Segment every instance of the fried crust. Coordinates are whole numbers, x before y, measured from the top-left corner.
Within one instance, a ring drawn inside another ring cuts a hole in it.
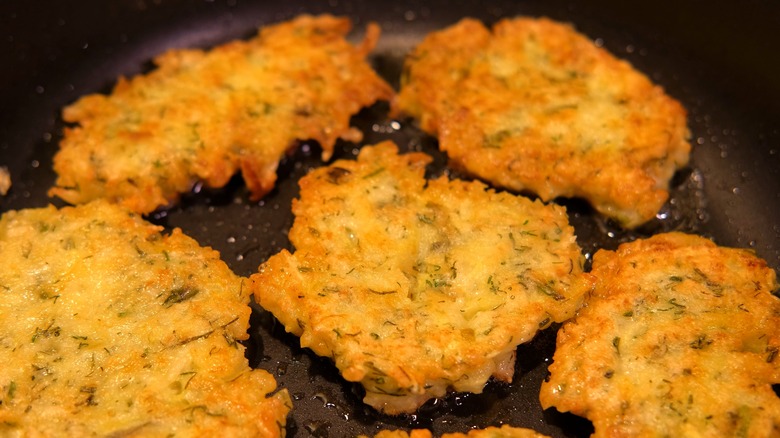
[[[400,92],[393,104],[395,113],[405,113],[418,119],[423,130],[439,137],[440,148],[447,153],[453,165],[495,185],[517,191],[530,191],[546,201],[559,197],[581,197],[587,199],[597,211],[631,229],[653,218],[668,198],[668,184],[675,171],[688,163],[690,148],[684,108],[645,76],[575,31],[573,27],[548,20],[521,18],[498,21],[491,31],[474,19],[465,19],[450,27],[427,36],[407,58]]]
[[[285,389],[277,392],[274,378],[264,370],[250,370],[240,340],[248,339],[249,297],[242,280],[229,270],[216,251],[204,248],[178,230],[164,236],[159,228],[113,205],[100,201],[59,210],[53,207],[7,212],[0,220],[0,288],[3,298],[0,302],[0,349],[5,364],[0,369],[0,435],[7,436],[249,436],[282,437],[291,401]]]
[[[594,423],[596,437],[689,436],[712,437],[733,436],[756,437],[777,436],[780,432],[780,401],[770,385],[780,383],[780,300],[771,293],[778,288],[775,272],[749,250],[718,247],[706,238],[678,233],[669,233],[622,245],[615,251],[599,251],[594,258],[592,273],[596,279],[596,288],[576,317],[563,325],[559,332],[549,380],[543,383],[540,396],[542,405],[586,417]]]
[[[259,304],[277,317],[289,332],[301,337],[301,345],[332,359],[346,380],[361,383],[366,391],[364,402],[387,414],[412,412],[429,399],[443,396],[448,389],[480,393],[489,377],[511,382],[514,372],[514,354],[518,344],[531,340],[537,331],[573,315],[590,283],[582,274],[583,260],[564,209],[488,189],[484,184],[441,178],[425,182],[424,169],[432,158],[419,152],[398,155],[396,145],[386,142],[362,148],[357,160],[343,160],[313,171],[300,180],[300,198],[292,203],[295,220],[288,236],[296,249],[294,255],[285,250],[267,260],[252,277],[252,289]]]
[[[110,95],[92,94],[63,109],[63,120],[78,125],[66,130],[53,164],[59,178],[49,194],[75,204],[106,198],[136,212],[147,213],[172,203],[199,181],[210,187],[223,187],[240,168],[253,199],[258,199],[274,188],[278,162],[298,140],[316,140],[323,147],[322,158],[328,160],[337,139],[359,141],[362,135],[349,125],[350,117],[378,100],[389,100],[394,92],[371,68],[365,59],[379,37],[379,26],[370,23],[363,42],[355,47],[344,39],[351,27],[350,20],[326,15],[316,17],[304,15],[291,21],[263,28],[256,37],[247,41],[234,41],[206,51],[189,49],[172,50],[154,59],[156,70],[127,80],[121,77]]]
[[[0,167],[0,196],[6,195],[10,189],[11,185],[11,177],[9,172],[6,167]]]
[[[477,429],[471,430],[467,433],[444,433],[440,438],[547,438],[547,436],[530,429],[512,427],[507,425],[499,427],[490,427],[483,429]],[[382,431],[375,435],[374,438],[432,438],[433,436],[430,431],[422,429],[418,429],[407,432],[401,430],[389,431]]]

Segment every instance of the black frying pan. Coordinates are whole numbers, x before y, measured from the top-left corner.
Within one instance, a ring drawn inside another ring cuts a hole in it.
[[[371,61],[384,77],[397,87],[403,56],[427,32],[453,23],[462,16],[472,16],[491,23],[504,16],[541,15],[570,23],[659,82],[688,109],[694,147],[691,165],[677,174],[672,185],[672,198],[656,220],[634,232],[625,232],[594,215],[585,203],[563,199],[586,255],[638,237],[675,229],[710,236],[719,244],[752,248],[774,268],[780,268],[780,57],[775,55],[780,42],[780,2],[732,2],[718,6],[704,1],[665,0],[638,4],[616,0],[576,1],[348,1],[310,2],[299,0],[272,3],[235,0],[83,0],[79,2],[4,0],[0,4],[0,165],[10,168],[14,187],[0,202],[0,211],[62,203],[45,195],[55,179],[50,164],[63,128],[59,110],[85,93],[108,92],[118,76],[148,72],[152,56],[172,47],[206,47],[255,34],[257,27],[301,14],[328,12],[352,17],[358,35],[368,21],[377,21],[385,32]],[[554,348],[555,326],[518,350],[517,370],[513,384],[489,383],[482,394],[453,394],[445,399],[428,403],[414,415],[387,418],[364,406],[360,387],[343,381],[332,363],[298,347],[297,338],[287,335],[268,313],[255,309],[247,352],[251,365],[269,370],[294,398],[295,407],[289,421],[288,436],[340,437],[374,433],[380,428],[431,427],[437,434],[506,423],[535,429],[553,436],[587,436],[593,429],[588,421],[552,410],[542,411],[536,396]],[[289,244],[285,234],[292,222],[289,205],[297,193],[297,179],[319,164],[319,145],[311,143],[281,163],[277,188],[260,203],[250,202],[239,176],[221,190],[201,190],[185,197],[181,205],[148,218],[167,227],[179,227],[205,245],[218,249],[227,263],[240,275],[250,275],[268,257]],[[429,174],[441,173],[446,163],[433,140],[404,120],[398,130],[386,118],[388,106],[379,104],[356,116],[353,123],[366,133],[365,144],[392,138],[404,149],[420,149],[437,157]],[[358,145],[340,143],[335,157],[352,157]]]

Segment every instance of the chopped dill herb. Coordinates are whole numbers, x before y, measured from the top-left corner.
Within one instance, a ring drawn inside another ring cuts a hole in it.
[[[172,290],[164,301],[163,306],[167,308],[190,299],[197,295],[200,290],[193,288],[180,287]]]
[[[35,343],[37,339],[41,337],[48,338],[53,336],[56,337],[60,336],[61,329],[59,326],[53,327],[53,320],[47,328],[43,329],[36,327],[35,332],[32,337],[31,342]]]
[[[397,290],[379,291],[369,288],[367,288],[368,291],[374,294],[379,295],[386,295],[393,294],[397,293]]]
[[[198,372],[192,371],[188,371],[190,372],[186,372],[180,373],[180,377],[181,375],[187,379],[184,385],[184,389],[187,389],[188,386],[197,373]]]
[[[550,285],[541,283],[536,283],[537,291],[542,293],[553,298],[554,300],[559,301],[565,300],[565,297],[553,289]]]
[[[490,291],[494,293],[494,294],[500,292],[500,289],[498,285],[494,282],[492,274],[491,276],[489,276],[487,280],[487,284],[489,285]]]
[[[17,387],[15,381],[11,381],[8,388],[7,393],[7,397],[11,400],[14,398]]]
[[[771,347],[767,348],[767,355],[766,362],[769,363],[773,363],[776,358],[778,354],[779,349],[775,347]]]
[[[699,335],[696,339],[689,344],[692,349],[700,350],[705,348],[712,344],[714,341],[703,334],[704,335]]]
[[[434,224],[434,219],[427,216],[423,214],[418,214],[417,217],[420,222],[430,225]]]
[[[367,174],[362,178],[364,179],[368,179],[373,177],[385,171],[385,167],[381,167]]]
[[[511,136],[512,132],[509,130],[501,130],[494,133],[487,135],[483,138],[483,142],[482,146],[485,148],[500,149],[503,141]]]

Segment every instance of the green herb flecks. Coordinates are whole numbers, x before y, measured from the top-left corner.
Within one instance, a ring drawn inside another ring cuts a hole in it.
[[[76,246],[75,241],[72,237],[69,237],[61,240],[60,243],[63,249],[66,250],[70,250],[75,249]]]
[[[388,295],[397,293],[397,291],[395,290],[380,291],[369,288],[367,288],[368,291],[373,294],[380,295]]]
[[[98,388],[94,386],[84,386],[79,389],[79,392],[87,395],[87,397],[84,401],[77,403],[77,406],[97,406],[98,404],[95,398],[95,394]]]
[[[488,285],[491,292],[495,294],[501,292],[500,285],[495,282],[492,275],[488,277],[487,282]]]
[[[89,343],[87,342],[88,338],[87,336],[72,335],[71,338],[75,340],[79,341],[78,346],[77,348],[80,349],[89,346]]]
[[[550,115],[558,113],[563,111],[570,110],[574,110],[578,109],[578,105],[576,104],[559,104],[561,105],[552,106],[546,109],[544,112],[546,115]]]
[[[386,170],[385,167],[380,167],[375,170],[363,176],[363,179],[369,179],[373,177],[378,175]]]
[[[548,296],[552,297],[555,301],[561,301],[565,300],[565,297],[553,289],[551,284],[536,283],[537,290]],[[551,279],[551,283],[553,282]]]
[[[238,344],[238,342],[229,332],[225,331],[223,331],[222,335],[226,342],[229,347],[233,348],[237,348]]]
[[[198,340],[208,338],[211,334],[215,333],[213,329],[202,334],[183,339],[170,346],[170,348],[179,347]]]
[[[260,101],[253,107],[249,107],[246,113],[248,117],[253,118],[257,118],[264,115],[268,115],[274,111],[274,106],[268,102]]]
[[[190,383],[197,373],[198,372],[192,371],[188,371],[190,372],[186,372],[180,373],[180,377],[182,377],[185,381],[184,386],[183,384],[183,389],[187,389]]]
[[[621,341],[620,337],[614,337],[612,341],[612,345],[619,357],[620,353],[620,341]]]
[[[511,231],[508,235],[508,236],[512,244],[513,250],[520,253],[529,251],[532,247],[528,245],[519,245],[516,240],[513,233]]]
[[[199,132],[200,124],[198,123],[189,123],[188,126],[190,130],[190,142],[195,145],[198,149],[202,149],[206,146]]]
[[[772,363],[777,357],[780,350],[776,347],[767,347],[766,353],[767,352],[766,362],[768,363]]]
[[[175,304],[177,304],[188,300],[194,297],[199,293],[199,289],[184,287],[180,287],[172,290],[164,301],[163,304],[164,307],[168,308]]]
[[[430,276],[432,277],[425,280],[426,286],[432,289],[438,289],[451,286],[450,280],[443,276]]]
[[[494,133],[484,136],[482,144],[483,148],[498,149],[502,148],[502,143],[508,138],[512,135],[512,131],[508,130],[501,130]]]
[[[7,397],[9,400],[13,400],[15,396],[15,393],[17,389],[17,385],[16,385],[15,381],[11,381],[9,384],[7,392]]]
[[[62,295],[58,294],[54,294],[47,291],[42,291],[39,295],[40,299],[44,300],[48,300],[51,299],[56,305],[58,298]]]
[[[566,297],[557,292],[553,287],[555,280],[551,280],[547,283],[541,283],[533,279],[528,277],[524,273],[517,276],[517,281],[522,287],[530,292],[534,290],[552,298],[557,301],[562,301],[566,299]]]
[[[685,313],[686,306],[682,304],[678,303],[676,298],[671,298],[671,299],[667,301],[673,306],[675,315],[679,315]]]
[[[705,334],[700,335],[693,341],[689,344],[690,348],[698,350],[704,349],[713,343],[714,341]]]
[[[35,343],[38,339],[42,338],[59,337],[62,329],[58,326],[54,326],[54,320],[46,328],[42,328],[36,327],[35,331],[31,339],[31,343]]]
[[[699,268],[695,267],[694,269],[695,276],[691,279],[703,285],[712,292],[715,297],[720,297],[723,295],[724,289],[723,285],[709,278],[709,276]]]
[[[38,222],[38,231],[41,233],[45,233],[50,231],[54,231],[56,228],[56,226],[45,222]]]
[[[423,223],[429,225],[433,225],[436,218],[428,216],[424,214],[418,214],[417,217],[419,221]]]

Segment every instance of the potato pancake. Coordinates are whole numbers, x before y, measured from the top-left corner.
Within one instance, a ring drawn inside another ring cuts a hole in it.
[[[11,185],[11,177],[8,169],[4,167],[0,167],[0,196],[6,195],[10,189]]]
[[[427,400],[445,395],[447,389],[480,393],[490,376],[507,382],[513,379],[516,345],[531,340],[540,329],[573,316],[590,284],[582,269],[583,259],[564,208],[489,190],[484,184],[443,178],[426,181],[423,171],[432,158],[422,153],[398,154],[396,144],[386,142],[363,148],[356,160],[342,160],[315,170],[300,180],[300,198],[293,201],[295,220],[288,237],[296,249],[294,254],[284,250],[268,259],[251,278],[253,291],[259,304],[274,314],[289,332],[301,337],[301,345],[332,359],[346,380],[363,384],[366,392],[364,402],[389,415],[414,411]]]
[[[360,140],[361,133],[349,125],[350,117],[366,106],[391,98],[393,91],[371,68],[365,59],[379,37],[379,28],[371,23],[361,46],[353,46],[345,38],[351,27],[349,19],[326,16],[305,16],[261,29],[257,37],[247,41],[236,41],[208,50],[172,50],[155,59],[156,69],[128,80],[121,78],[110,95],[95,94],[84,97],[63,110],[63,119],[78,126],[66,130],[53,164],[59,178],[49,193],[75,205],[103,197],[143,214],[174,202],[200,180],[208,187],[222,187],[240,169],[253,198],[258,199],[275,187],[277,163],[298,140],[317,140],[323,149],[322,158],[328,160],[337,139]]]
[[[491,31],[474,19],[465,19],[450,27],[430,34],[414,50],[406,60],[401,90],[394,103],[395,111],[416,117],[425,131],[438,136],[440,148],[448,154],[452,164],[494,185],[517,191],[530,191],[546,201],[559,197],[581,197],[588,200],[597,211],[631,229],[653,218],[668,198],[668,184],[675,171],[688,163],[690,148],[684,107],[626,62],[616,58],[568,26],[547,19],[521,18],[498,21]]]
[[[718,247],[706,238],[678,233],[669,233],[622,245],[615,251],[599,251],[594,257],[592,273],[596,279],[596,288],[579,314],[560,329],[549,379],[541,386],[541,405],[587,417],[594,423],[596,437],[686,436],[711,437],[733,436],[748,437],[780,436],[780,402],[771,385],[780,382],[780,300],[771,293],[778,288],[775,272],[749,250]]]
[[[467,433],[444,433],[440,438],[547,438],[547,436],[538,433],[530,429],[512,427],[507,425],[499,427],[490,427],[483,429],[477,429],[471,430]],[[399,430],[393,431],[383,431],[375,435],[374,438],[432,438],[433,436],[430,431],[422,429],[418,429],[407,432]]]
[[[0,220],[0,295],[0,349],[5,364],[0,368],[0,436],[93,436],[116,437],[155,436],[285,436],[286,416],[292,405],[286,390],[276,392],[276,382],[268,372],[249,369],[240,340],[248,339],[249,296],[242,279],[233,274],[214,250],[203,248],[178,230],[164,236],[159,228],[103,200],[58,210],[53,207],[7,212]]]

